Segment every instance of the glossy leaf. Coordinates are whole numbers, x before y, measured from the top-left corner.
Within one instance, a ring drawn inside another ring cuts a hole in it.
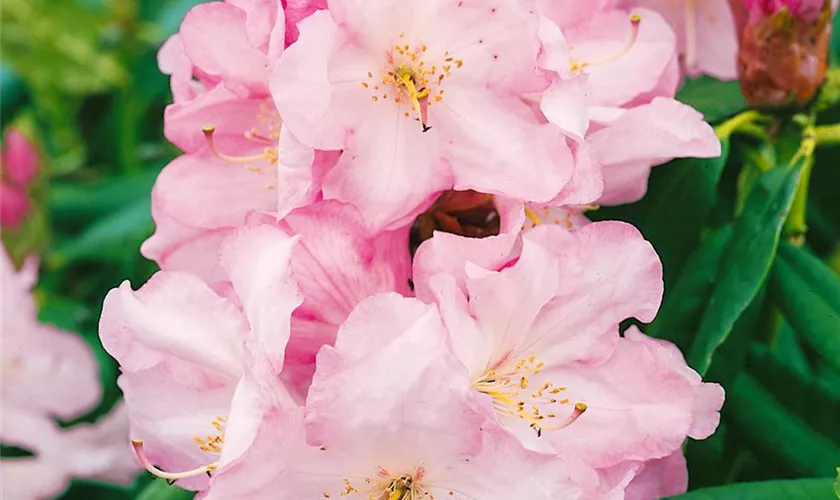
[[[776,297],[785,316],[802,339],[827,361],[840,370],[840,277],[817,258],[809,254],[805,250],[788,245],[783,245],[780,256],[775,265],[772,283]]]
[[[655,321],[648,330],[651,335],[672,341],[685,351],[690,345],[704,309],[718,279],[718,271],[721,259],[731,241],[733,233],[733,226],[723,226],[711,234],[702,245],[688,258],[685,267],[688,271],[680,275],[673,288],[666,290],[663,304]]]
[[[830,500],[832,493],[832,479],[799,479],[736,484],[701,490],[670,498],[674,500]]]
[[[713,290],[695,338],[688,353],[689,363],[701,373],[705,373],[711,363],[714,352],[720,344],[724,342],[738,319],[757,294],[767,275],[775,256],[783,224],[794,198],[804,160],[799,160],[787,168],[777,168],[761,175],[755,184],[747,200],[743,211],[735,222],[732,241],[722,258],[718,274],[719,280]]]
[[[796,476],[821,477],[833,474],[834,464],[840,463],[840,448],[827,437],[815,431],[803,420],[776,399],[750,375],[742,373],[727,391],[727,400],[724,410],[724,417],[733,430],[761,459],[765,463],[771,463]],[[806,408],[797,411],[820,411],[809,404]]]

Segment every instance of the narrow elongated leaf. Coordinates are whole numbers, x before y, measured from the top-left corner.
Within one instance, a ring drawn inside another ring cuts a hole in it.
[[[725,226],[716,230],[706,240],[688,259],[685,266],[687,270],[679,278],[672,289],[666,289],[664,302],[656,319],[648,331],[653,336],[669,340],[675,343],[684,351],[688,349],[710,295],[718,279],[718,270],[722,256],[730,244],[733,233],[733,226]]]
[[[50,205],[51,217],[57,221],[89,221],[114,212],[127,204],[149,198],[152,187],[159,172],[159,168],[149,168],[136,175],[107,178],[94,183],[64,182],[55,182],[50,189]]]
[[[141,199],[108,216],[102,218],[87,227],[86,231],[77,238],[70,241],[65,245],[60,245],[48,259],[48,264],[55,266],[82,259],[118,262],[125,258],[133,259],[134,253],[141,242],[151,233],[152,225],[150,199]]]
[[[726,340],[735,323],[758,292],[768,273],[776,253],[783,224],[793,200],[805,159],[798,161],[786,168],[777,168],[761,175],[748,198],[743,211],[735,223],[732,241],[724,255],[719,270],[719,280],[711,295],[695,338],[688,355],[689,364],[701,373],[705,373],[711,362],[715,349]]]
[[[832,500],[832,479],[797,479],[736,484],[694,491],[675,497],[671,497],[672,500]]]
[[[724,408],[724,417],[734,433],[754,451],[764,463],[771,463],[793,475],[813,477],[825,477],[833,475],[835,465],[840,463],[840,449],[827,437],[815,431],[804,421],[786,408],[752,377],[742,372],[727,392],[727,402]],[[807,408],[802,408],[801,411],[820,411],[809,404]]]
[[[783,313],[799,336],[828,362],[840,370],[840,278],[819,260],[801,249],[786,245],[775,265],[772,283],[774,294]]]
[[[832,384],[824,384],[819,378],[801,372],[786,363],[785,359],[762,344],[754,342],[750,349],[747,362],[747,370],[761,385],[792,413],[796,414],[814,430],[826,436],[840,448],[840,388]],[[814,401],[819,401],[819,408],[814,408]]]

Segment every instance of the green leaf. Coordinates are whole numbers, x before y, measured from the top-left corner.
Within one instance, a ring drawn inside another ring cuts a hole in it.
[[[711,293],[717,281],[720,261],[732,238],[733,230],[732,226],[723,226],[709,235],[704,242],[687,260],[685,268],[689,270],[681,274],[672,288],[666,290],[663,304],[656,319],[649,329],[650,335],[672,341],[684,351],[688,349]]]
[[[769,271],[776,253],[782,227],[792,203],[800,178],[800,174],[806,159],[804,158],[785,168],[776,168],[760,176],[747,199],[744,209],[735,222],[732,242],[723,256],[719,270],[719,280],[711,294],[697,333],[688,354],[688,363],[701,373],[705,373],[718,346],[724,342],[738,319],[759,291]]]
[[[194,492],[183,490],[162,480],[156,480],[143,490],[136,496],[135,500],[188,500],[194,498]]]
[[[52,254],[48,255],[47,262],[51,267],[55,267],[79,260],[88,259],[99,261],[122,262],[126,259],[133,259],[139,245],[151,233],[152,225],[150,199],[141,199],[127,205],[115,212],[99,219],[87,227],[85,231],[76,238],[56,247]]]
[[[714,122],[736,114],[746,108],[746,103],[742,95],[737,81],[723,82],[708,76],[703,76],[695,79],[687,79],[677,94],[677,99],[693,107],[702,113],[707,121]]]
[[[827,361],[840,370],[840,277],[818,259],[802,249],[784,243],[780,252],[780,257],[775,264],[772,284],[775,296],[783,313],[800,337]]]
[[[798,416],[786,408],[752,377],[743,372],[727,392],[727,401],[724,408],[724,418],[738,438],[747,444],[765,464],[775,464],[792,474],[797,476],[822,477],[833,475],[834,466],[840,463],[840,450],[830,439],[814,430]],[[812,404],[800,411],[819,411]]]
[[[729,145],[728,140],[722,142],[722,154],[717,158],[706,159],[700,158],[689,158],[675,160],[668,164],[654,169],[650,179],[648,195],[640,202],[648,216],[638,221],[634,221],[645,236],[655,247],[663,262],[666,287],[673,284],[683,267],[688,256],[699,244],[702,231],[717,200],[717,186],[727,160]]]
[[[160,170],[159,168],[148,168],[135,175],[114,177],[91,183],[69,182],[56,182],[52,184],[50,191],[50,207],[51,217],[57,221],[79,220],[88,221],[113,212],[130,203],[149,199],[149,194]]]
[[[840,428],[837,424],[840,420],[840,388],[832,384],[824,384],[823,380],[800,371],[788,364],[782,356],[760,343],[753,343],[748,354],[747,370],[760,384],[791,412],[797,415],[814,430],[830,438],[836,445],[840,446]],[[819,401],[819,408],[814,408],[814,401]]]
[[[832,493],[832,479],[797,479],[736,484],[694,491],[670,498],[673,500],[829,500]]]

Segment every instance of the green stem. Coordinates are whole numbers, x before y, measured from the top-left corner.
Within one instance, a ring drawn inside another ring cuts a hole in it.
[[[757,121],[765,119],[764,115],[754,110],[747,110],[733,117],[721,124],[715,127],[716,135],[722,140],[728,139],[732,134],[747,126],[752,124]]]
[[[807,204],[809,184],[811,172],[814,162],[813,155],[808,155],[804,160],[805,162],[801,174],[800,182],[790,211],[784,225],[784,233],[792,245],[800,247],[804,244],[807,227],[806,219],[807,215]]]
[[[815,127],[814,132],[816,140],[818,145],[836,145],[840,144],[840,124],[833,124],[831,125],[824,125]]]

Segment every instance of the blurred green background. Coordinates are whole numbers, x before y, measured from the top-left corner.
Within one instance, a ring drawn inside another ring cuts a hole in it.
[[[594,218],[631,220],[654,244],[665,262],[666,297],[662,312],[648,332],[678,343],[693,366],[726,387],[728,395],[720,430],[712,439],[687,444],[692,489],[757,480],[824,478],[792,489],[786,482],[756,492],[739,490],[685,498],[823,498],[840,463],[840,263],[840,147],[828,145],[817,149],[807,199],[808,244],[801,248],[785,242],[784,226],[804,168],[791,158],[801,142],[801,133],[780,131],[769,143],[758,138],[732,138],[725,159],[676,161],[671,167],[654,169],[649,195],[640,203],[588,213]],[[21,229],[3,232],[3,242],[17,261],[29,251],[43,255],[37,294],[43,320],[83,335],[98,357],[105,394],[99,408],[79,420],[92,421],[109,411],[120,397],[116,386],[117,366],[98,344],[97,324],[104,293],[128,278],[136,288],[157,269],[139,255],[139,244],[153,232],[149,194],[158,171],[179,152],[163,138],[162,110],[171,99],[167,77],[157,70],[156,49],[176,30],[184,14],[198,0],[1,0],[0,5],[0,120],[4,129],[12,123],[36,139],[43,156],[39,178],[33,188],[36,209]],[[720,123],[745,108],[736,83],[703,78],[687,82],[679,97],[704,112],[709,122]],[[61,499],[160,499],[190,497],[142,473],[132,487],[121,488],[77,480]],[[836,105],[818,116],[819,124],[840,123],[840,110]],[[840,55],[840,30],[835,30],[833,61]]]

